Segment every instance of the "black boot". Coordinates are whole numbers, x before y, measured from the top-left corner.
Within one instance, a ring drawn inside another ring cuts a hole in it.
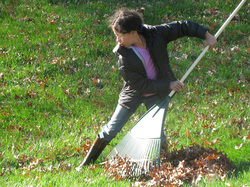
[[[90,163],[94,163],[102,152],[106,146],[109,142],[106,141],[101,139],[98,137],[97,137],[94,142],[92,146],[88,152],[88,153],[84,159],[84,160],[79,167],[80,167],[84,165],[89,165]]]

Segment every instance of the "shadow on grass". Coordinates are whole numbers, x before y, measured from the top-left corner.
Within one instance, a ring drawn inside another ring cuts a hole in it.
[[[250,162],[246,162],[248,161],[244,162],[240,162],[239,164],[237,164],[234,172],[233,175],[236,179],[238,177],[242,174],[240,173],[249,172],[250,170]]]

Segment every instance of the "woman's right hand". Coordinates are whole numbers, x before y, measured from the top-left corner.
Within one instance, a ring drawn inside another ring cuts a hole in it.
[[[184,89],[184,84],[178,81],[172,81],[174,82],[170,82],[170,89],[176,91],[182,91],[180,90]]]
[[[207,46],[208,45],[211,50],[217,42],[216,38],[207,31],[205,35],[205,46]]]

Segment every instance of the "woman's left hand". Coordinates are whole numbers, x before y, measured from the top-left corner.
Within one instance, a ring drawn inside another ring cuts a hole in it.
[[[176,91],[182,91],[180,90],[184,89],[184,84],[178,81],[172,81],[174,82],[170,82],[170,89]]]
[[[217,42],[216,38],[207,31],[205,35],[205,46],[207,46],[208,45],[211,50]]]

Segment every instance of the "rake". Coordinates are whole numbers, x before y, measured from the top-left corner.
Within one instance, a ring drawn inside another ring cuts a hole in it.
[[[160,168],[160,159],[161,141],[161,137],[163,130],[165,119],[167,112],[168,106],[172,97],[175,93],[175,91],[171,91],[169,95],[161,101],[149,109],[130,130],[124,137],[109,154],[107,158],[115,163],[115,158],[119,157],[122,158],[126,158],[129,162],[134,163],[129,169],[129,175],[136,176],[147,173],[154,168]],[[236,14],[246,1],[247,0],[242,0],[240,4],[236,8],[228,18],[215,35],[215,38],[217,38]],[[199,56],[181,79],[180,82],[184,82],[184,81],[201,59],[208,50],[209,46],[206,46],[205,48]]]

